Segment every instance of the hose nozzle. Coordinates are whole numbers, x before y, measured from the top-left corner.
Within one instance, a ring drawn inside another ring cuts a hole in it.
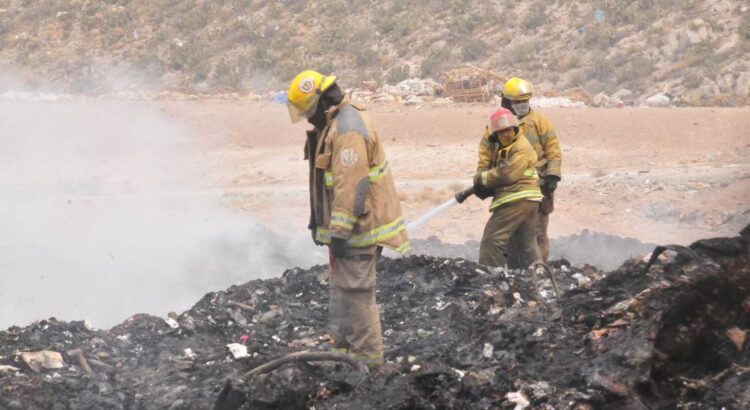
[[[460,204],[464,202],[467,198],[475,194],[475,190],[473,186],[466,189],[455,194],[455,200]]]

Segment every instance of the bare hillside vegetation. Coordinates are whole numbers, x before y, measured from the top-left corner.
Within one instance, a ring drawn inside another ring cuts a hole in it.
[[[470,64],[512,75],[528,76],[546,93],[595,95],[603,92],[624,99],[633,94],[644,95],[667,93],[684,105],[747,105],[750,81],[750,8],[744,0],[700,1],[694,0],[582,1],[544,1],[514,2],[458,0],[444,1],[360,1],[168,0],[46,1],[0,0],[0,67],[30,84],[88,93],[124,89],[163,89],[204,93],[262,91],[281,88],[296,72],[307,67],[340,74],[352,87],[367,79],[392,84],[413,76],[438,78],[443,71]]]

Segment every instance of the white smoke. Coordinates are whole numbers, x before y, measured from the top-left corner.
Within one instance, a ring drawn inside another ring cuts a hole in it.
[[[282,237],[243,214],[239,214],[221,204],[221,195],[211,189],[211,168],[204,163],[195,143],[195,136],[185,127],[162,115],[156,108],[143,103],[55,98],[49,94],[9,91],[0,94],[0,329],[52,316],[66,320],[88,319],[97,327],[109,327],[138,312],[157,314],[188,308],[205,293],[256,278],[278,276],[286,268],[324,262],[324,258],[302,231],[296,238]]]

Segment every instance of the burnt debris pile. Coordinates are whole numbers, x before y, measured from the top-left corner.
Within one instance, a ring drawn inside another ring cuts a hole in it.
[[[328,351],[331,339],[326,332],[328,291],[326,266],[288,270],[279,279],[257,280],[205,295],[191,310],[165,318],[137,314],[109,331],[93,329],[84,322],[64,322],[50,319],[0,332],[0,409],[107,408],[111,409],[272,408],[516,408],[584,409],[593,408],[750,408],[750,267],[750,229],[746,228],[740,237],[703,240],[686,247],[665,246],[652,262],[633,258],[606,275],[590,267],[579,269],[562,264],[552,264],[563,295],[557,300],[549,280],[520,271],[490,271],[468,260],[420,256],[380,261],[378,301],[382,311],[386,366],[370,374],[341,362],[294,362],[251,378],[244,377],[249,370],[294,351]]]

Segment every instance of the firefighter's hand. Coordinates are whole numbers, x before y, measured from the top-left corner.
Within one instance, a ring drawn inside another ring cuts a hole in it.
[[[490,188],[483,186],[475,186],[475,196],[482,200],[494,196],[494,190]]]
[[[311,230],[311,236],[314,243],[318,246],[323,246],[326,244],[324,243],[319,241],[317,238],[316,230],[312,229],[314,230]]]
[[[345,257],[346,253],[346,241],[340,238],[332,237],[330,245],[330,249],[334,257],[339,258]]]
[[[557,176],[551,175],[544,177],[542,189],[547,193],[551,193],[555,191],[557,187],[558,181],[561,179]]]
[[[309,224],[308,227],[311,233],[311,237],[314,243],[318,246],[320,246],[325,245],[325,244],[318,241],[316,231],[317,233],[317,229],[313,224]]]
[[[475,196],[483,200],[490,196],[494,194],[493,190],[487,187],[482,184],[481,172],[477,172],[473,180],[473,187]]]

